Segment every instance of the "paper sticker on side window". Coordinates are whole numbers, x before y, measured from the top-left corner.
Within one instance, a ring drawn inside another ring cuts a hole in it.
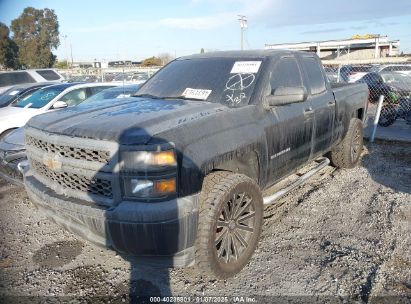
[[[261,61],[239,61],[235,62],[230,73],[233,74],[242,74],[247,73],[252,74],[257,73],[261,64]]]
[[[211,94],[212,90],[196,89],[190,88],[186,88],[183,93],[182,96],[188,99],[192,99],[207,100],[208,96]]]
[[[8,94],[13,96],[19,93],[19,91],[17,90],[15,90],[11,92]]]

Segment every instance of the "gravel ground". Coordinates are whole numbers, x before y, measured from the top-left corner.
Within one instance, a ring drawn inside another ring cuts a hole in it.
[[[224,281],[212,280],[199,277],[193,268],[177,269],[155,269],[139,265],[134,261],[127,261],[112,251],[94,246],[65,231],[38,212],[28,199],[23,190],[0,179],[0,296],[12,296],[2,301],[63,300],[86,302],[111,301],[127,302],[131,299],[141,303],[136,296],[227,296],[230,301],[241,300],[240,296],[251,296],[251,302],[312,302],[411,303],[411,145],[396,143],[367,144],[360,167],[350,170],[338,170],[328,167],[306,184],[283,198],[276,204],[266,208],[263,231],[259,247],[247,267],[234,278]],[[212,302],[218,302],[218,298],[213,298]]]

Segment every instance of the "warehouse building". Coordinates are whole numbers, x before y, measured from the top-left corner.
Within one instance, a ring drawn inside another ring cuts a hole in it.
[[[398,56],[399,54],[400,40],[390,40],[387,36],[373,35],[365,35],[361,36],[357,35],[347,39],[296,43],[276,44],[265,44],[265,49],[286,49],[316,52],[319,57],[324,60],[357,60],[382,58],[392,56]]]

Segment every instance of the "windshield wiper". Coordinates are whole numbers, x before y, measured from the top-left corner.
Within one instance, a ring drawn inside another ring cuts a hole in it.
[[[131,95],[131,97],[140,97],[147,98],[158,99],[162,99],[161,97],[150,94],[133,94],[135,95]]]
[[[131,97],[139,97],[156,99],[169,100],[179,99],[188,100],[193,100],[204,101],[203,99],[197,98],[189,98],[182,96],[167,96],[163,97],[157,96],[150,94],[134,94],[136,95],[131,95]]]
[[[162,97],[162,99],[176,99],[191,100],[205,101],[204,99],[198,98],[191,98],[193,97],[188,98],[184,96],[169,96],[165,97]]]

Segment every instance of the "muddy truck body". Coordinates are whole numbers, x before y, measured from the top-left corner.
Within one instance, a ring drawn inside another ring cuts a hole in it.
[[[141,87],[135,96],[117,101],[103,101],[34,117],[25,127],[25,137],[29,166],[24,175],[26,190],[32,201],[50,218],[68,230],[90,241],[113,249],[125,256],[135,256],[147,263],[168,266],[190,266],[195,264],[201,272],[221,278],[230,277],[242,269],[249,260],[256,247],[261,230],[264,203],[271,203],[275,198],[263,198],[263,190],[277,183],[309,163],[327,154],[333,164],[339,167],[354,167],[360,156],[368,90],[365,84],[349,84],[332,87],[328,81],[318,57],[310,52],[276,51],[263,51],[219,52],[189,56],[176,59],[160,70]]]

